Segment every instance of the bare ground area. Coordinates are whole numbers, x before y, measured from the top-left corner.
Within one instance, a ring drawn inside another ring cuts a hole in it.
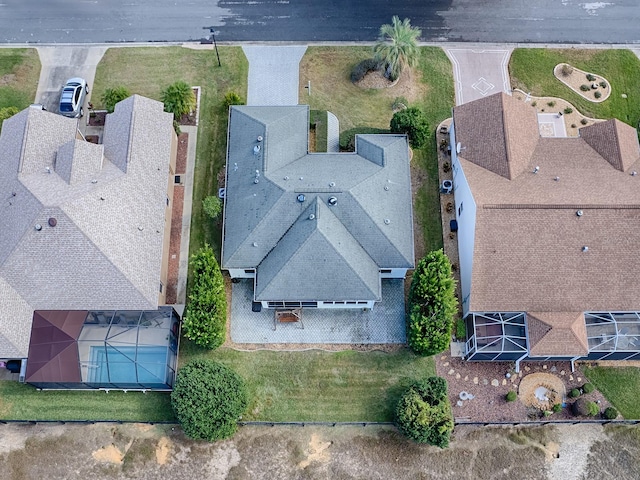
[[[405,439],[393,427],[242,427],[233,439],[212,444],[187,440],[177,427],[165,426],[99,424],[86,426],[13,424],[0,427],[0,479],[21,480],[42,478],[76,480],[89,478],[112,479],[136,478],[141,479],[171,478],[175,480],[199,478],[204,479],[384,479],[401,478],[424,479],[513,479],[528,480],[600,478],[635,479],[640,468],[640,428],[625,426],[575,425],[520,428],[489,428],[457,427],[449,450],[417,445]]]

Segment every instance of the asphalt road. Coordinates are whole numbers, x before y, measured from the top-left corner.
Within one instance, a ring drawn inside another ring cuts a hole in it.
[[[73,43],[197,41],[209,34],[201,27],[214,26],[220,42],[251,41],[283,41],[302,42],[325,41],[374,41],[381,24],[390,22],[392,15],[411,18],[413,25],[421,27],[423,41],[582,43],[640,43],[640,0],[592,1],[584,0],[273,0],[191,0],[0,0],[0,43]]]

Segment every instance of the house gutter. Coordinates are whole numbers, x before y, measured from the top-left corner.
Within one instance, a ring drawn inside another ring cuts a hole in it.
[[[515,372],[518,373],[520,372],[520,362],[524,360],[528,355],[528,352],[524,354],[521,357],[516,360],[515,365]],[[572,363],[572,367],[573,369],[573,365]]]

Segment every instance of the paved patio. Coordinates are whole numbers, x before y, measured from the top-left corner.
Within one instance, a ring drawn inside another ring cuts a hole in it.
[[[406,343],[404,288],[404,281],[399,279],[386,279],[382,281],[383,299],[371,311],[330,309],[304,309],[302,313],[302,323],[278,323],[274,331],[274,310],[264,309],[260,312],[252,312],[253,279],[245,279],[232,285],[231,320],[231,338],[234,343],[268,343],[367,344],[389,344]]]

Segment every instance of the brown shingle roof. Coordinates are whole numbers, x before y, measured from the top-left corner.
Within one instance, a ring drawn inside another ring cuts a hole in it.
[[[469,311],[486,311],[573,312],[595,310],[634,310],[640,306],[637,293],[640,289],[640,256],[636,253],[640,240],[640,176],[629,175],[629,170],[639,170],[640,149],[635,133],[629,135],[630,128],[615,121],[606,123],[614,127],[619,143],[621,165],[627,173],[617,169],[583,138],[538,138],[538,131],[529,134],[536,139],[531,158],[520,174],[509,178],[485,166],[495,154],[495,146],[478,133],[500,130],[502,119],[495,115],[485,115],[471,103],[454,109],[455,135],[462,143],[461,164],[477,205],[475,238]],[[483,104],[506,99],[502,94],[477,101]],[[515,124],[520,121],[517,115],[504,117]],[[520,112],[526,120],[530,115],[513,107],[510,112]],[[464,212],[461,221],[461,231],[464,227]],[[582,209],[583,215],[578,217],[576,211]],[[477,116],[467,118],[470,111]],[[535,165],[540,170],[533,174]]]
[[[580,129],[580,135],[587,143],[616,169],[625,172],[640,158],[640,153],[638,150],[638,140],[636,130],[632,127],[616,119],[612,119],[604,122],[599,122],[589,126]]]
[[[566,356],[571,355],[580,356],[588,354],[587,334],[583,313],[577,312],[527,312],[527,324],[529,336],[529,354],[534,357],[551,356]]]
[[[513,179],[523,172],[529,163],[539,137],[537,118],[535,111],[531,106],[504,93],[500,93],[456,107],[454,111],[454,120],[456,132],[456,139],[464,150],[463,156],[467,160],[507,179]]]

